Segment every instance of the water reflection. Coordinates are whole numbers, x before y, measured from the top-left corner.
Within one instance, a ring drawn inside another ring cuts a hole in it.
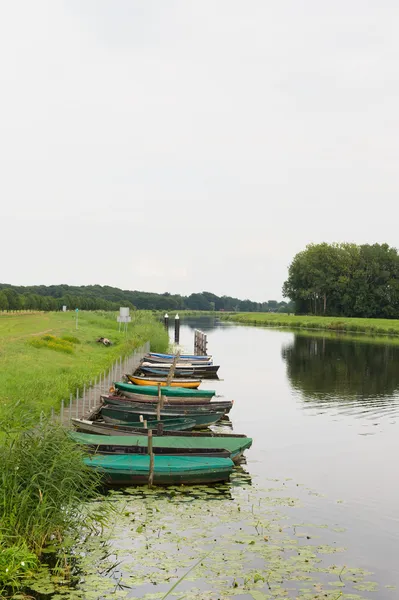
[[[192,330],[199,329],[205,331],[211,331],[219,328],[221,323],[220,319],[216,316],[208,315],[193,317],[187,317],[183,315],[181,322],[183,324]]]
[[[354,403],[359,410],[375,408],[396,412],[397,410],[399,383],[399,346],[371,343],[336,339],[327,337],[312,337],[296,334],[292,343],[282,347],[282,356],[286,363],[288,379],[295,390],[300,391],[305,400],[313,403]]]

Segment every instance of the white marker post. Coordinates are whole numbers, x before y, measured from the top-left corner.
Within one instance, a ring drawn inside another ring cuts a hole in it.
[[[79,309],[77,308],[75,309],[76,319],[76,331],[78,328],[78,317]]]

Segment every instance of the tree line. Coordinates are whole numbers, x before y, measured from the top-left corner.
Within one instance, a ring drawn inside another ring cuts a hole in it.
[[[288,278],[283,287],[283,295],[294,301],[296,314],[307,314],[352,317],[383,318],[399,318],[399,257],[397,249],[385,244],[368,244],[358,245],[351,243],[332,244],[323,243],[307,245],[306,249],[296,254],[289,268]]]
[[[275,312],[293,312],[293,304],[289,302],[272,300],[260,303],[227,296],[218,296],[209,292],[194,293],[188,296],[177,295],[166,292],[161,294],[139,291],[123,290],[115,287],[95,285],[87,286],[70,286],[65,284],[48,286],[14,286],[7,284],[0,284],[0,310],[41,310],[46,311],[61,310],[64,305],[69,309],[94,310],[117,310],[122,306],[144,310],[163,310],[167,311],[190,310],[210,311]]]

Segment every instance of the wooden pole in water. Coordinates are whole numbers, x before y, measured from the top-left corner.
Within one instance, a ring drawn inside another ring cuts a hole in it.
[[[149,487],[152,487],[153,483],[154,473],[154,464],[153,443],[152,430],[151,428],[148,432],[148,453],[150,457],[149,468],[149,476],[148,483]]]
[[[173,378],[176,365],[180,357],[180,351],[178,351],[172,363],[167,377],[166,384],[169,387]]]
[[[157,420],[160,421],[161,417],[161,386],[159,382],[158,387],[158,393],[157,412]]]

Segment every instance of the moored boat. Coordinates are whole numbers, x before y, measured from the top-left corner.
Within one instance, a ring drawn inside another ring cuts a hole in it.
[[[167,386],[167,377],[149,377],[143,376],[129,375],[128,377],[131,382],[137,385],[147,386],[159,386],[163,387]],[[172,379],[168,386],[175,387],[180,387],[190,389],[195,389],[199,387],[201,380],[197,379],[188,378],[186,379],[183,378],[179,379]]]
[[[205,398],[210,400],[215,394],[215,390],[191,389],[167,386],[162,386],[161,394],[169,399],[175,399],[182,398],[186,399],[191,398]],[[151,386],[147,385],[143,386],[132,383],[116,382],[114,386],[125,394],[131,394],[129,393],[137,394],[137,393],[150,396],[158,396],[158,385]]]
[[[79,418],[73,418],[72,423],[77,430],[81,432],[90,433],[107,436],[111,435],[126,436],[124,435],[146,436],[149,430],[142,427],[136,428],[134,423],[119,422],[107,423],[99,419],[94,420]],[[161,431],[158,425],[154,430],[152,428],[153,436],[167,436],[171,435],[175,436],[196,437],[194,438],[204,437],[227,438],[242,439],[248,437],[242,434],[228,433],[211,430],[203,431],[196,430],[182,431],[170,431],[165,428]],[[147,423],[151,426],[154,420]]]
[[[191,365],[187,367],[181,365],[177,365],[174,371],[174,377],[185,377],[183,376],[206,378],[216,378],[219,367],[218,365],[194,366]],[[144,361],[142,361],[136,372],[142,371],[143,373],[147,373],[153,375],[159,375],[161,376],[169,373],[171,365],[163,363],[154,364]]]
[[[210,483],[228,480],[229,476],[233,469],[234,463],[230,458],[208,457],[168,456],[154,455],[154,471],[153,484],[158,485],[191,484]],[[150,456],[138,454],[124,455],[103,455],[99,454],[84,459],[85,464],[101,473],[106,484],[110,486],[122,486],[148,484],[150,466]]]
[[[154,453],[165,454],[170,453],[184,455],[192,455],[196,452],[211,455],[213,453],[227,452],[229,456],[235,463],[239,462],[244,452],[252,446],[252,439],[245,436],[241,437],[234,437],[226,435],[217,437],[205,436],[176,436],[170,435],[158,436],[154,435],[152,445]],[[148,453],[148,437],[140,435],[113,436],[93,435],[74,432],[69,435],[78,443],[89,447],[91,451],[102,453]]]
[[[233,401],[217,401],[213,400],[208,402],[191,402],[187,403],[183,400],[176,404],[170,404],[166,398],[163,405],[163,409],[166,413],[171,411],[175,413],[177,411],[181,414],[188,415],[192,412],[204,411],[209,412],[222,411],[227,415],[233,407]],[[140,408],[145,411],[148,408],[156,410],[158,402],[158,398],[152,397],[152,400],[143,403],[138,399],[136,400],[132,397],[126,397],[119,395],[110,395],[102,395],[101,400],[106,404],[130,408],[131,407]]]
[[[130,423],[134,423],[144,420],[150,421],[157,418],[157,411],[155,407],[152,409],[149,407],[122,407],[106,405],[101,408],[100,416],[107,422],[108,419]],[[224,411],[216,412],[201,410],[186,412],[181,409],[173,411],[172,410],[166,411],[162,409],[160,415],[162,421],[179,418],[186,417],[195,421],[195,428],[202,428],[207,427],[219,421],[224,415]]]
[[[144,422],[138,421],[130,424],[122,421],[120,423],[115,421],[112,426],[121,431],[125,435],[130,435],[134,434],[147,435],[149,430],[160,431],[160,432],[167,431],[179,432],[182,431],[190,431],[194,429],[195,421],[187,417],[188,418],[172,418],[165,420],[152,419],[147,421],[147,424],[146,428]],[[97,433],[101,434],[104,430],[105,423],[98,420],[94,421],[85,419],[72,418],[71,420],[74,427],[87,433]],[[98,429],[98,425],[103,426]]]
[[[213,357],[210,355],[196,355],[184,354],[180,354],[179,360],[200,361],[211,361]],[[146,356],[161,358],[173,361],[176,357],[176,354],[158,353],[153,352],[149,352]]]
[[[194,366],[209,366],[213,365],[213,360],[198,360],[182,359],[179,356],[177,364],[187,366],[187,367]],[[166,358],[158,357],[147,354],[142,360],[148,362],[152,364],[167,364],[171,365],[174,361],[174,359],[170,359]]]

